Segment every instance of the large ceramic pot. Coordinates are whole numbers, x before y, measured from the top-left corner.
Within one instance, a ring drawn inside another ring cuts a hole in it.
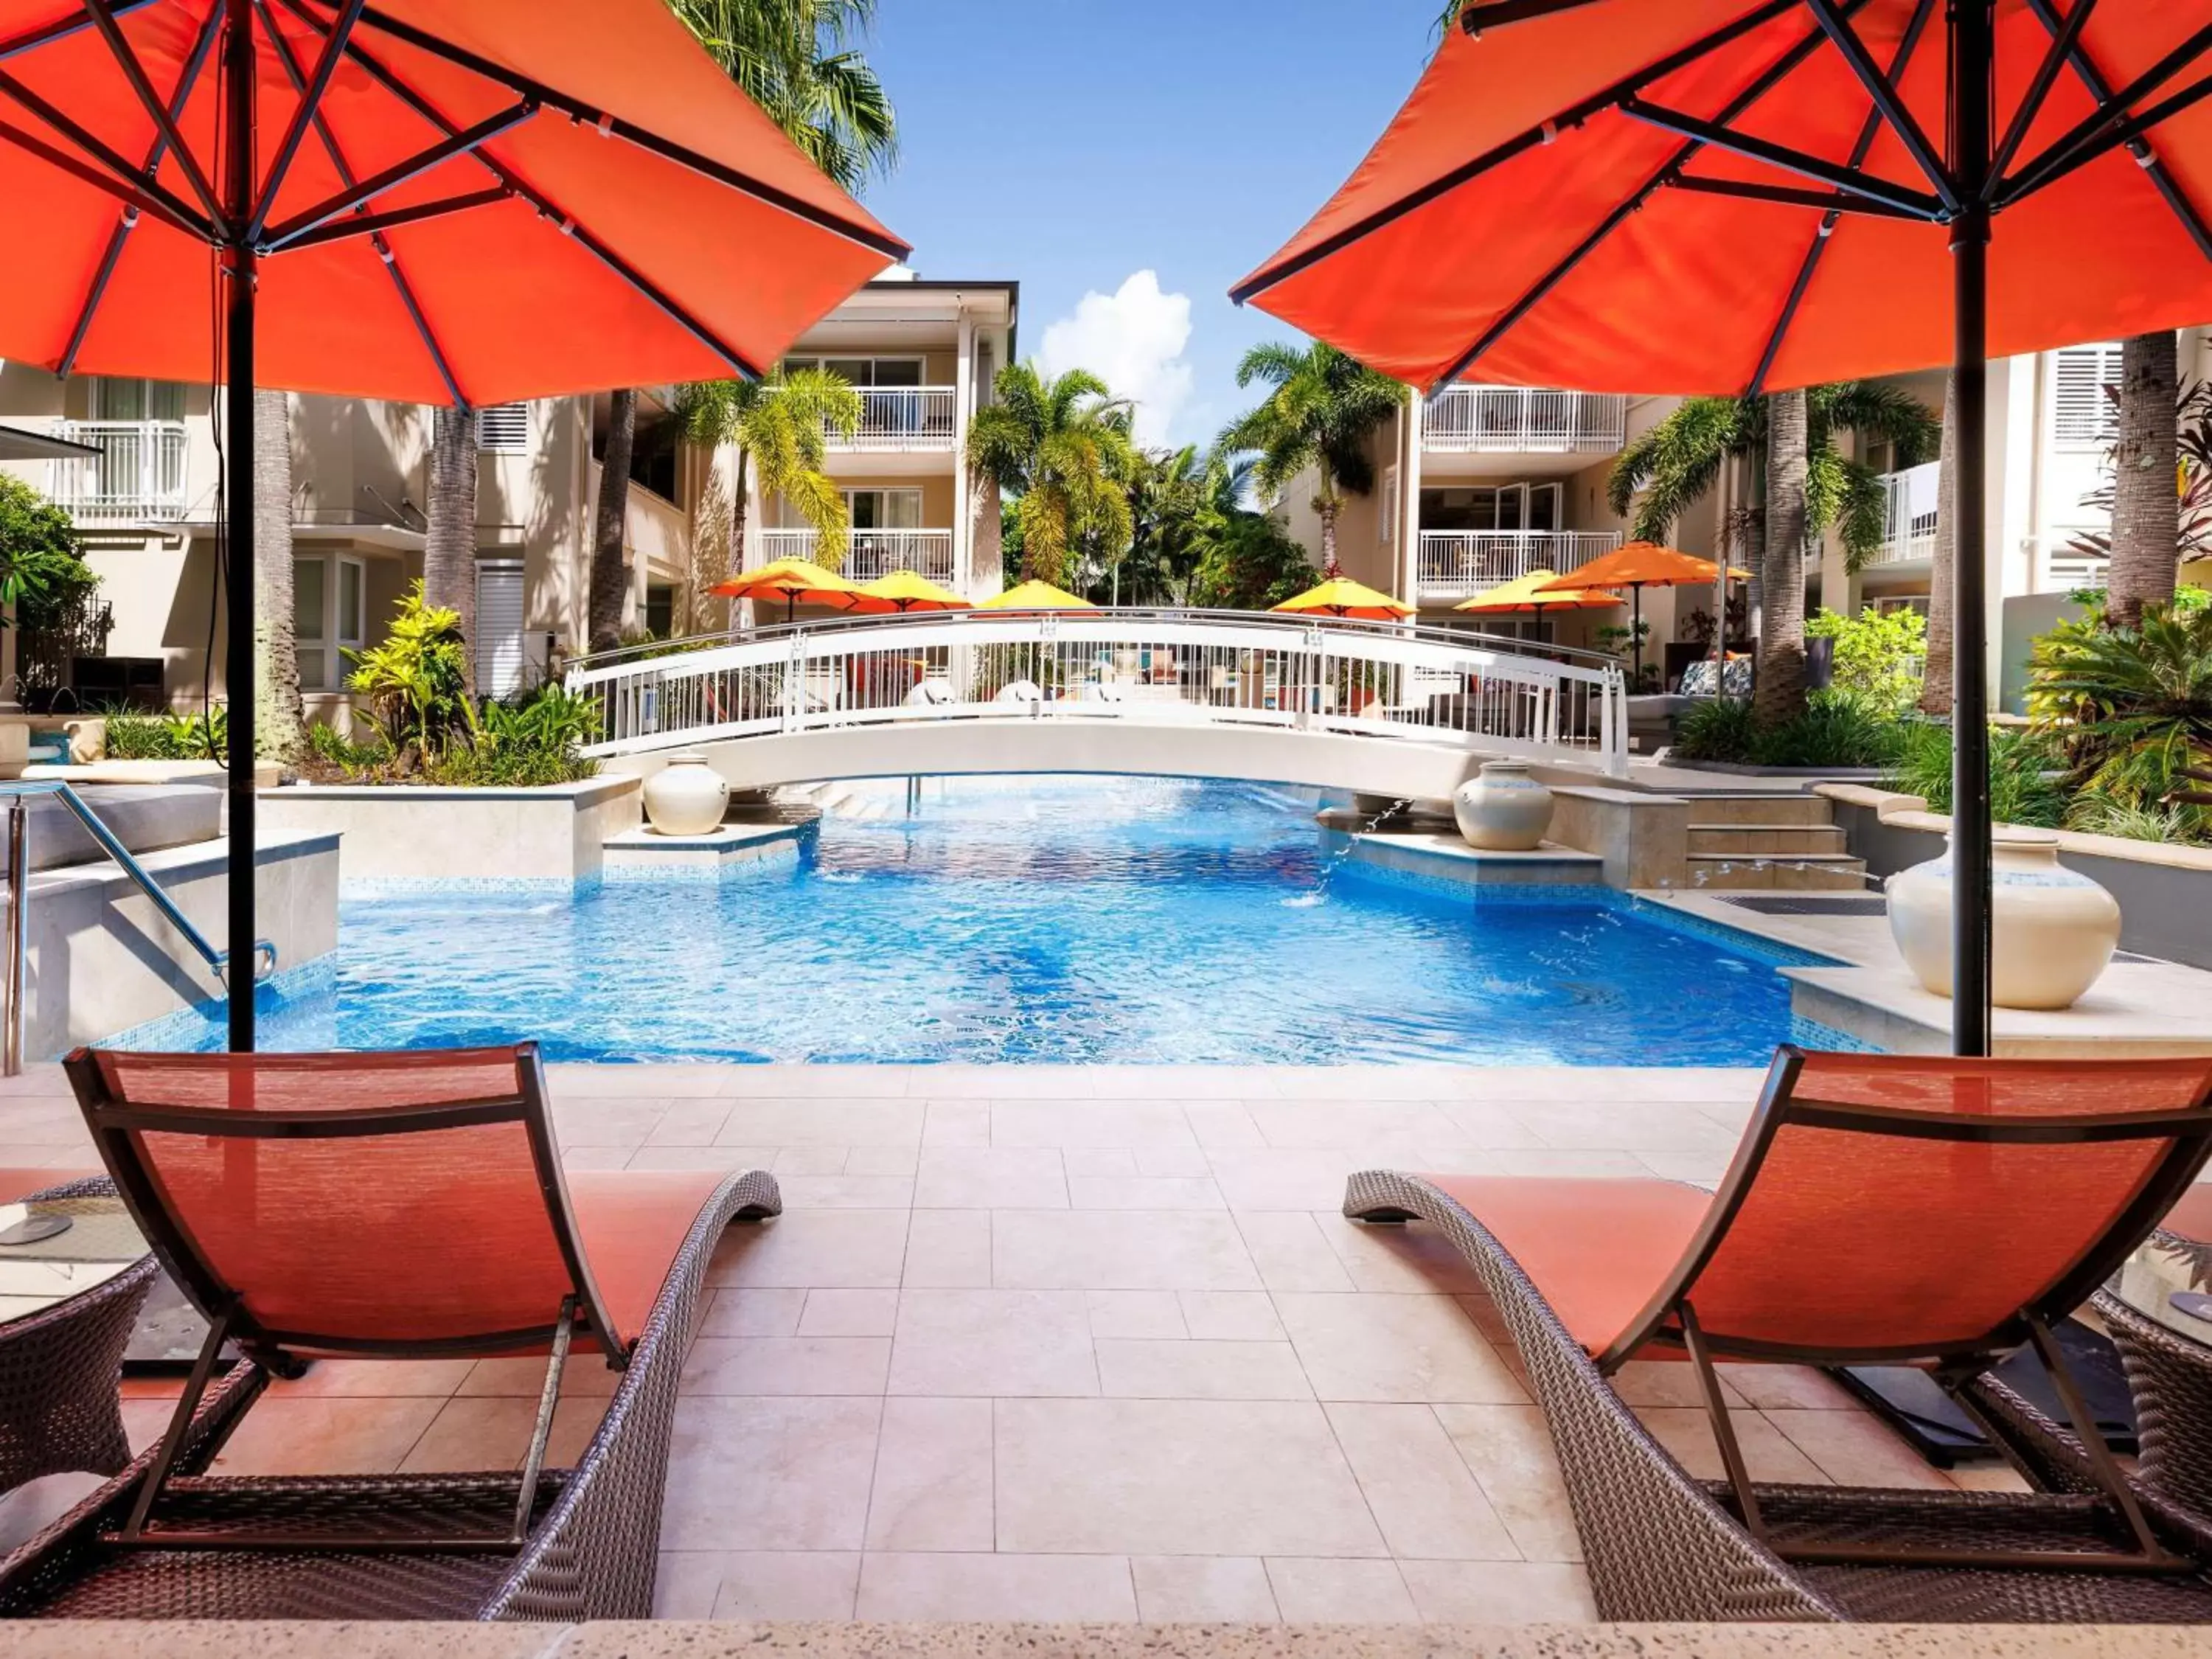
[[[1454,813],[1462,835],[1472,848],[1494,851],[1531,851],[1540,847],[1555,811],[1553,793],[1532,775],[1528,763],[1512,760],[1483,763],[1478,776],[1462,784],[1454,795]]]
[[[2100,884],[2058,863],[2058,838],[2048,832],[2005,828],[1993,835],[1992,904],[1992,1001],[1998,1006],[2027,1011],[2068,1008],[2089,989],[2107,966],[2118,943],[2123,921],[2118,903]],[[1941,997],[1952,995],[1953,860],[1948,851],[1935,860],[1893,874],[1886,882],[1891,930],[1903,957],[1926,988]]]
[[[726,781],[711,766],[703,754],[684,752],[671,756],[666,765],[647,779],[643,788],[643,809],[654,830],[665,836],[696,836],[708,834],[720,826],[730,792]]]

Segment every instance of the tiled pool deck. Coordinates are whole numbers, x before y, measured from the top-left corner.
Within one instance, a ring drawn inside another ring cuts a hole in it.
[[[1753,1104],[1761,1073],[1732,1070],[555,1066],[559,1137],[576,1168],[770,1168],[782,1182],[786,1215],[726,1239],[683,1382],[655,1603],[660,1617],[786,1620],[1516,1623],[1592,1617],[1575,1536],[1547,1437],[1496,1313],[1464,1267],[1420,1228],[1364,1231],[1337,1214],[1345,1174],[1359,1167],[1716,1180]],[[217,1467],[234,1472],[478,1468],[520,1463],[541,1370],[524,1361],[322,1364],[257,1405]],[[1948,1485],[1815,1372],[1753,1365],[1728,1372],[1754,1477],[1818,1482]],[[0,1090],[0,1165],[97,1165],[58,1068],[41,1066]],[[1632,1403],[1695,1473],[1718,1473],[1708,1428],[1678,1367],[1635,1365],[1622,1380]],[[555,1435],[556,1456],[588,1437],[609,1373],[587,1361],[573,1366]],[[158,1434],[174,1385],[131,1384],[125,1413],[140,1443]],[[1979,1486],[2008,1480],[1986,1468],[1956,1477]]]

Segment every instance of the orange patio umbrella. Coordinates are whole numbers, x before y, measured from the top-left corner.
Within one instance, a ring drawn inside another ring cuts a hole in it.
[[[851,608],[861,614],[882,614],[963,610],[971,608],[968,600],[913,571],[902,568],[862,586]]]
[[[1454,611],[1482,615],[1541,614],[1555,611],[1617,608],[1625,602],[1616,594],[1601,590],[1560,589],[1554,586],[1555,573],[1540,568],[1455,605]]]
[[[1713,586],[1719,576],[1714,562],[1644,541],[1631,542],[1540,586],[1543,591],[1569,592],[1596,588],[1628,588],[1632,597],[1632,638],[1635,648],[1636,684],[1641,684],[1644,659],[1641,614],[1641,592],[1645,586]],[[1727,574],[1731,580],[1748,580],[1748,573],[1731,568]]]
[[[827,179],[735,86],[658,0],[0,0],[0,202],[38,245],[35,256],[0,260],[0,355],[52,370],[224,383],[229,711],[229,949],[238,963],[252,957],[254,808],[253,386],[474,406],[623,386],[751,375],[906,246]],[[241,981],[228,998],[231,1046],[253,1046],[252,996]]]
[[[1368,586],[1341,576],[1335,576],[1271,608],[1279,613],[1325,615],[1346,619],[1387,621],[1401,620],[1415,614],[1415,608]]]
[[[795,619],[795,606],[799,599],[839,610],[858,610],[862,588],[836,573],[803,557],[785,557],[750,571],[743,572],[714,586],[712,593],[735,599],[772,602],[780,599],[787,605],[787,624]]]
[[[1231,291],[1378,368],[1427,388],[1462,378],[1607,392],[1755,392],[1948,364],[1955,373],[1958,448],[1954,653],[1955,1047],[1966,1054],[1989,1052],[1989,859],[1985,580],[1986,358],[2194,325],[2212,314],[2212,15],[2195,0],[1470,0],[1404,107],[1345,185],[1291,241]]]

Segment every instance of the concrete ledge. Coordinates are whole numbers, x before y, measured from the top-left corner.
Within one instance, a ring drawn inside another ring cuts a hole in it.
[[[1348,854],[1356,862],[1484,885],[1602,885],[1605,861],[1597,855],[1549,842],[1532,852],[1498,852],[1474,848],[1455,836],[1425,834],[1409,835],[1361,832],[1350,836]]]
[[[2205,975],[2160,963],[2116,963],[2073,1009],[2054,1012],[1996,1009],[1992,1051],[2002,1058],[2148,1058],[2212,1055],[2212,1021],[2206,1020]],[[1781,969],[1792,984],[1792,1012],[1893,1054],[1942,1054],[1951,1053],[1953,1003],[1926,991],[1899,959],[1886,963]]]
[[[1688,834],[1693,805],[1689,799],[1595,784],[1563,784],[1547,776],[1557,800],[1551,836],[1559,844],[1599,856],[1607,884],[1622,890],[1678,888],[1687,881]]]
[[[196,785],[129,787],[76,785],[77,793],[99,819],[129,850],[137,854],[211,840],[222,833],[224,799],[221,789]],[[106,854],[76,817],[57,798],[49,794],[28,796],[31,817],[28,830],[31,868],[39,871],[106,860]]]
[[[343,836],[340,873],[346,883],[457,881],[575,884],[600,875],[605,842],[641,823],[640,780],[629,776],[604,776],[574,783],[526,789],[484,789],[362,785],[302,786],[263,790],[259,795],[261,820],[271,833],[335,834]]]
[[[702,836],[667,836],[642,825],[609,840],[603,848],[603,878],[607,881],[697,880],[715,881],[734,875],[753,873],[767,866],[795,864],[806,839],[815,831],[815,821],[783,823],[726,824]]]
[[[842,1624],[780,1625],[672,1621],[575,1625],[97,1621],[12,1624],[0,1628],[0,1656],[14,1659],[78,1659],[94,1655],[158,1653],[168,1659],[289,1659],[304,1651],[334,1659],[744,1659],[744,1656],[792,1655],[808,1659],[2198,1659],[2212,1642],[2212,1628],[2154,1626],[2088,1626],[1739,1625],[1715,1626],[1405,1626]]]

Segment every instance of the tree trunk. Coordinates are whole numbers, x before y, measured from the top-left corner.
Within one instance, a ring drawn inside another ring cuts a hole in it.
[[[630,574],[623,548],[629,475],[635,431],[635,392],[623,388],[611,393],[610,424],[605,447],[594,526],[589,589],[589,651],[597,653],[620,647],[625,607],[630,589]]]
[[[1920,711],[1931,716],[1948,719],[1953,706],[1954,602],[1953,575],[1957,525],[1956,383],[1954,375],[1947,377],[1940,451],[1936,536],[1931,569],[1925,658]]]
[[[2174,595],[2178,574],[2179,526],[2177,422],[2178,373],[2177,338],[2171,331],[2130,337],[2124,347],[2106,621],[2109,627],[2138,626],[2145,606],[2167,603]]]
[[[296,647],[292,529],[293,481],[289,393],[258,389],[254,393],[255,441],[252,458],[255,507],[252,538],[262,684],[252,690],[259,750],[277,759],[296,756],[304,744],[304,713]]]
[[[464,654],[465,685],[471,699],[477,695],[476,538],[478,470],[477,418],[472,411],[442,406],[434,411],[424,568],[425,603],[458,612],[467,648]]]
[[[1337,551],[1337,526],[1339,503],[1334,496],[1323,496],[1315,502],[1321,526],[1323,580],[1334,580],[1342,574]]]
[[[1773,394],[1769,398],[1765,538],[1764,551],[1763,616],[1757,668],[1756,708],[1761,720],[1776,724],[1795,716],[1804,708],[1806,672],[1804,623],[1808,431],[1806,393],[1799,391]]]
[[[700,452],[700,477],[690,514],[691,548],[689,570],[677,630],[680,637],[716,631],[727,613],[727,601],[712,592],[741,562],[744,518],[742,477],[746,459],[743,447],[726,446]]]

